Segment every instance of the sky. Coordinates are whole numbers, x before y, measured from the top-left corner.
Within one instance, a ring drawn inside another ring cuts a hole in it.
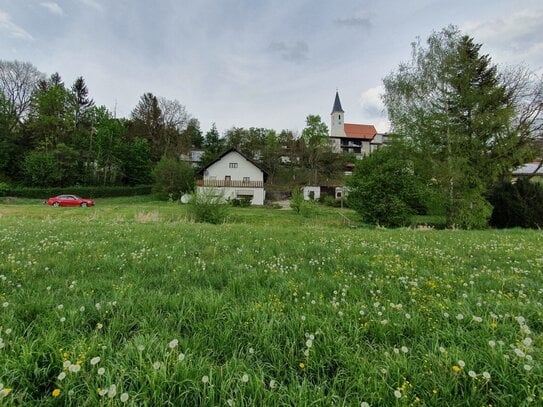
[[[411,44],[419,36],[423,41],[433,32],[453,24],[482,44],[482,52],[489,54],[499,66],[522,64],[543,75],[543,2],[539,0],[397,0],[291,0],[287,1],[253,0],[0,0],[0,59],[30,62],[47,75],[58,72],[66,84],[70,85],[82,75],[96,104],[105,106],[119,117],[128,117],[145,92],[181,102],[192,116],[198,119],[205,133],[214,122],[221,133],[232,127],[261,127],[302,132],[307,115],[318,114],[328,126],[335,93],[339,91],[346,122],[374,124],[379,132],[388,132],[389,124],[380,97],[383,91],[382,78],[410,59]]]

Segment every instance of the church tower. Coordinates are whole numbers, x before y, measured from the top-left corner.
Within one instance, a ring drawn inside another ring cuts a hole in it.
[[[335,99],[331,115],[331,128],[330,126],[331,132],[330,137],[345,137],[344,126],[344,114],[339,97],[338,91],[336,91]]]

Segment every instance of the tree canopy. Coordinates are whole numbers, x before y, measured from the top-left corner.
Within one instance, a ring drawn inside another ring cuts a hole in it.
[[[514,167],[525,161],[533,153],[532,134],[521,133],[516,125],[521,108],[509,83],[500,74],[488,55],[481,54],[481,45],[475,43],[471,37],[462,34],[456,27],[450,26],[430,36],[425,45],[420,40],[413,44],[412,60],[402,64],[384,79],[385,91],[384,100],[392,126],[392,131],[403,136],[407,153],[413,158],[415,170],[433,182],[445,198],[448,224],[466,227],[482,227],[486,224],[492,210],[486,199],[487,192]]]

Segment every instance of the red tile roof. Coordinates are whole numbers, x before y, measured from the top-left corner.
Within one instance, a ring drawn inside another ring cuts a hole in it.
[[[377,132],[374,125],[357,124],[353,124],[345,123],[344,126],[344,131],[347,137],[354,138],[369,140],[373,139],[373,138]]]

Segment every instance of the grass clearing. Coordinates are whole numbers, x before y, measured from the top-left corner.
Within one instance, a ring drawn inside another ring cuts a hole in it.
[[[419,405],[438,406],[543,404],[543,275],[543,235],[537,231],[462,231],[350,229],[337,209],[318,207],[310,219],[287,211],[232,207],[228,223],[219,226],[190,223],[184,206],[146,200],[102,199],[92,208],[54,208],[31,202],[0,206],[0,404],[5,405],[278,405]],[[343,214],[356,221],[355,213],[344,209]]]

